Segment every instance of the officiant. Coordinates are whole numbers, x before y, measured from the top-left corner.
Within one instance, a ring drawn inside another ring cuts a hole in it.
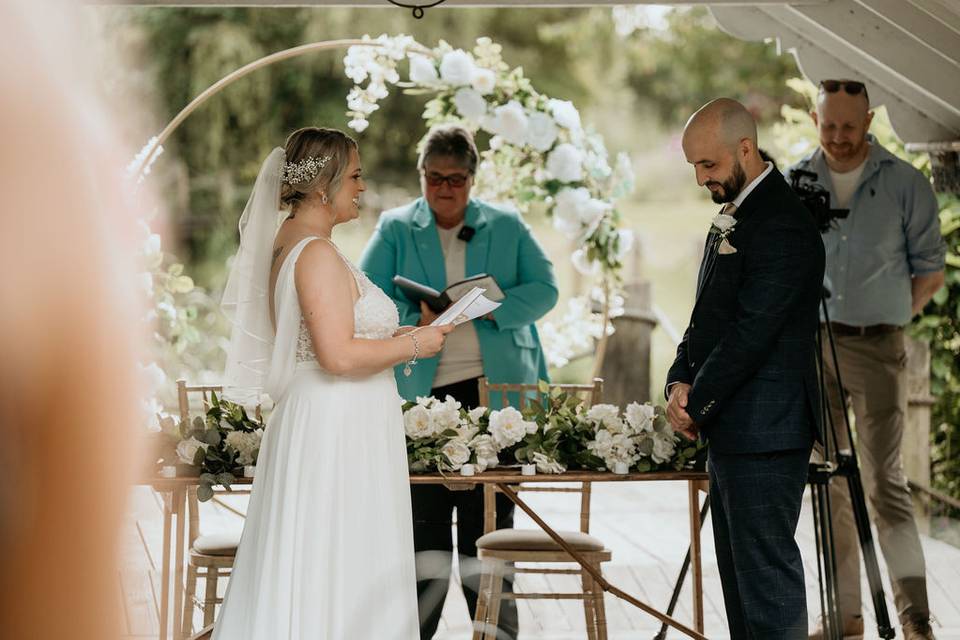
[[[444,349],[437,357],[420,360],[407,377],[399,366],[395,372],[400,393],[407,401],[430,395],[442,400],[449,394],[468,409],[478,406],[478,378],[485,375],[492,383],[531,383],[547,379],[547,364],[534,323],[556,305],[558,292],[551,263],[519,214],[470,197],[479,156],[472,134],[460,125],[441,125],[428,131],[418,161],[422,196],[411,203],[383,213],[359,263],[369,278],[395,300],[402,325],[428,325],[437,315],[423,302],[416,302],[392,282],[396,274],[440,291],[452,284],[481,273],[492,277],[504,295],[501,306],[486,316],[460,326],[448,335]],[[438,626],[448,585],[452,558],[451,515],[457,510],[457,542],[464,593],[473,616],[479,580],[475,542],[483,533],[482,490],[452,491],[438,485],[413,485],[412,494],[422,640],[430,639]],[[511,639],[517,636],[517,618],[514,600],[503,600],[499,626]],[[497,496],[498,528],[512,528],[513,506],[502,494]],[[500,398],[490,398],[496,409]]]

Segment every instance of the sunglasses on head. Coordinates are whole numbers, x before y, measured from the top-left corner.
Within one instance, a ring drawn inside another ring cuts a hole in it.
[[[822,80],[819,85],[826,93],[834,93],[838,91],[842,88],[848,95],[858,95],[862,92],[866,97],[867,93],[866,87],[863,82],[844,80]]]
[[[469,178],[469,174],[457,174],[443,175],[432,172],[426,172],[424,177],[428,185],[432,187],[440,187],[445,181],[450,187],[459,188],[464,186]]]

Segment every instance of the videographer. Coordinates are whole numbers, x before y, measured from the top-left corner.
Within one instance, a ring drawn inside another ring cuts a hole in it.
[[[826,253],[826,282],[831,294],[827,302],[844,389],[853,407],[864,490],[872,506],[880,544],[889,571],[900,622],[907,640],[933,638],[929,618],[924,559],[900,456],[907,402],[904,328],[944,283],[945,244],[940,233],[937,203],[929,181],[922,173],[881,146],[868,131],[873,116],[865,84],[849,80],[822,80],[815,110],[811,114],[819,134],[819,148],[792,168],[817,173],[816,182],[830,193],[830,207],[849,209],[848,217],[835,216],[823,236]],[[846,482],[834,481],[830,487],[839,590],[838,598],[844,636],[862,637],[864,625],[861,612],[860,569],[857,532]],[[840,450],[850,448],[828,344],[824,344],[823,357],[832,419]],[[810,638],[822,638],[822,630]]]

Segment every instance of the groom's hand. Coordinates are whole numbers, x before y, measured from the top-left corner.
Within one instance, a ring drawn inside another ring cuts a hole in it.
[[[691,385],[684,383],[674,383],[671,387],[668,401],[667,412],[667,418],[674,430],[678,432],[689,440],[696,440],[698,436],[698,430],[686,410]]]

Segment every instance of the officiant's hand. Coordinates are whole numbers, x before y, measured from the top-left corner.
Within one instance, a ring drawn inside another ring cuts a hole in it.
[[[438,316],[422,299],[420,302],[421,316],[418,322],[418,326],[422,327],[428,325],[434,321]]]
[[[691,385],[684,383],[676,383],[671,386],[667,409],[667,417],[673,429],[689,440],[696,440],[698,436],[698,429],[690,417],[686,410]]]
[[[393,335],[395,337],[404,335],[418,328],[414,326],[405,325],[398,328]]]

